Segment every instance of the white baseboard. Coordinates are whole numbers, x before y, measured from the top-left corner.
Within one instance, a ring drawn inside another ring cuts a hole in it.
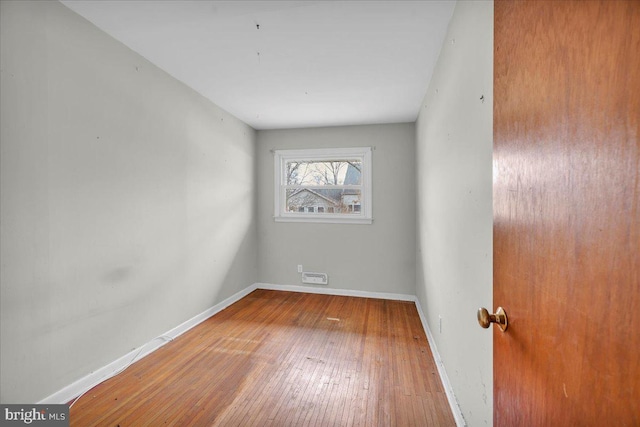
[[[135,349],[105,366],[94,371],[42,400],[37,404],[62,404],[70,401],[109,378],[115,373],[135,361],[139,360],[166,344],[168,342],[158,339],[164,337],[175,338],[201,323],[257,289],[276,290],[320,294],[350,296],[415,302],[425,332],[447,397],[457,425],[461,427],[466,425],[435,343],[420,304],[415,295],[373,292],[322,287],[287,285],[280,285],[265,283],[255,283],[195,316],[140,347]]]
[[[163,337],[167,337],[172,339],[177,337],[211,317],[247,295],[256,289],[256,285],[251,285],[190,319],[175,327],[160,336],[133,350],[121,357],[105,366],[94,371],[84,377],[43,399],[37,404],[64,404],[74,399],[78,396],[109,378],[115,373],[132,363],[133,360],[137,361],[141,359],[164,345],[169,341],[159,339]]]
[[[316,286],[282,285],[266,283],[254,283],[255,289],[279,290],[284,291],[308,293],[332,295],[349,296],[370,298],[394,300],[407,301],[415,301],[416,297],[413,295],[389,293],[373,292],[356,290],[340,289]]]
[[[460,427],[466,426],[466,422],[464,418],[454,393],[443,363],[436,346],[435,341],[427,322],[423,310],[417,297],[413,297],[424,329],[426,333],[430,348],[440,377],[451,409],[457,426]]]

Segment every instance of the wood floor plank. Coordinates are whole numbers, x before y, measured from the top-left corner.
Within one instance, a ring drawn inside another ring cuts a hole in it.
[[[409,302],[264,290],[257,290],[138,362],[122,373],[91,390],[70,409],[71,426],[291,426],[455,426],[415,305]]]

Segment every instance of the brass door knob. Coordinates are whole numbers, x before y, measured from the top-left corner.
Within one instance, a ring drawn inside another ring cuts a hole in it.
[[[495,314],[490,314],[487,309],[483,308],[479,308],[477,314],[478,322],[482,328],[488,328],[491,323],[496,323],[503,332],[507,330],[508,324],[508,319],[506,313],[502,307],[498,307]]]

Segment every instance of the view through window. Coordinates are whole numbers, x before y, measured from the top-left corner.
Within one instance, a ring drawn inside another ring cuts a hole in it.
[[[370,147],[354,149],[310,150],[276,150],[276,178],[277,182],[276,195],[276,219],[293,220],[308,220],[334,222],[371,221],[370,180]]]

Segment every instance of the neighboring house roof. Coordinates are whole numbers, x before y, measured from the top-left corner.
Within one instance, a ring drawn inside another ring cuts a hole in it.
[[[344,185],[359,185],[361,182],[361,171],[355,167],[351,164],[349,164],[345,176],[344,181]]]
[[[349,164],[347,170],[344,181],[344,185],[357,185],[361,184],[361,171],[355,167],[351,164]],[[353,189],[345,189],[342,195],[358,195],[360,194],[359,190]]]
[[[315,190],[304,188],[295,192],[289,196],[289,199],[300,196],[302,192],[307,192],[314,196],[321,198],[333,205],[339,205],[341,197],[341,190],[327,190],[323,189],[319,190]],[[332,198],[333,194],[327,194],[327,192],[338,192],[338,198],[333,197]]]

